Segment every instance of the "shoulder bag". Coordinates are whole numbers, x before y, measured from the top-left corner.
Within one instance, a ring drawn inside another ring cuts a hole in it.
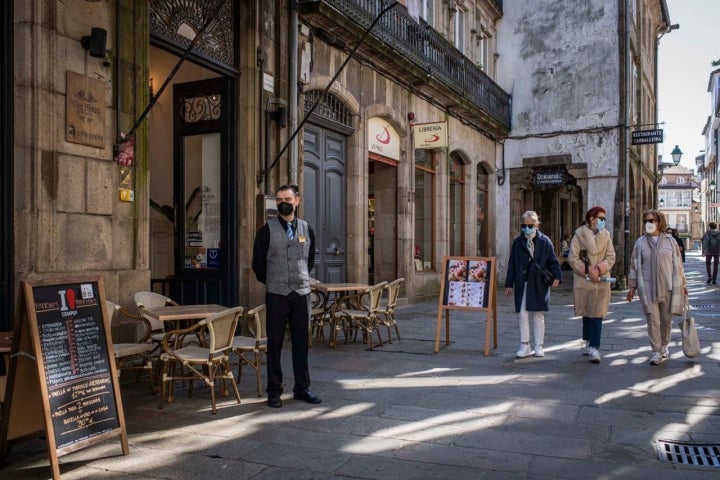
[[[682,335],[682,349],[685,356],[689,358],[692,358],[696,356],[700,353],[700,345],[697,333],[694,319],[691,315],[689,306],[686,299],[683,316],[678,325]]]

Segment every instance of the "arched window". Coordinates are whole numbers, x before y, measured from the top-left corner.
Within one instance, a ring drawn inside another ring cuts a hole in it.
[[[482,164],[477,164],[477,175],[476,206],[476,256],[488,256],[488,235],[486,225],[486,214],[488,210],[488,173]]]
[[[464,166],[460,158],[455,155],[451,155],[449,165],[449,207],[450,235],[450,255],[457,256],[462,256],[464,253],[464,183]]]

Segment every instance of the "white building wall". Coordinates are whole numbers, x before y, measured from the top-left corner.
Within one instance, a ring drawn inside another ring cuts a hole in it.
[[[583,192],[582,215],[589,206],[601,205],[608,211],[608,220],[622,218],[622,212],[615,212],[619,170],[619,144],[622,113],[620,106],[620,64],[618,38],[618,6],[616,2],[600,2],[589,0],[558,2],[551,0],[503,0],[504,15],[498,25],[498,59],[497,80],[501,87],[512,94],[512,130],[505,144],[504,160],[509,177],[513,176],[513,169],[523,167],[523,158],[570,154],[573,165],[587,164],[586,176],[573,171]],[[512,218],[501,210],[511,203],[510,178],[499,192],[496,236],[500,269],[505,268],[512,237],[518,234]]]

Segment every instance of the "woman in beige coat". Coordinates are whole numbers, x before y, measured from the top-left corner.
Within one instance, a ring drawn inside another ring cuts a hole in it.
[[[615,262],[615,252],[609,232],[605,229],[606,213],[602,207],[596,206],[589,209],[585,216],[585,224],[580,226],[576,231],[571,243],[568,261],[573,271],[573,286],[575,314],[582,317],[583,323],[583,336],[584,344],[583,353],[589,355],[591,363],[600,363],[601,359],[599,352],[600,340],[602,332],[602,320],[607,313],[611,295],[610,292],[609,273]]]
[[[665,215],[657,210],[651,210],[643,213],[643,222],[646,234],[637,239],[632,252],[628,275],[629,291],[626,300],[631,301],[637,291],[647,320],[647,327],[652,353],[650,360],[651,365],[661,364],[669,357],[668,346],[671,339],[672,315],[681,315],[687,297],[687,285],[678,245],[672,236],[664,233],[667,226]]]

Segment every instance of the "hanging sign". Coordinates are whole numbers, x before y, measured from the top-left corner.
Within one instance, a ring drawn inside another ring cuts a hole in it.
[[[447,122],[439,122],[433,123],[417,124],[413,125],[413,141],[415,149],[430,149],[444,147],[448,147]]]
[[[399,136],[394,128],[385,119],[378,117],[371,117],[368,121],[368,151],[395,160],[400,160],[400,143]]]
[[[660,129],[656,129],[654,130],[643,130],[635,131],[631,132],[631,141],[632,145],[645,144],[656,144],[663,143],[664,130]]]

